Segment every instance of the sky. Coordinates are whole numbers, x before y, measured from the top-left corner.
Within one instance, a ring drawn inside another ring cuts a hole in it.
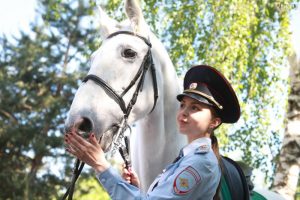
[[[26,32],[30,31],[29,23],[34,21],[37,7],[37,0],[0,0],[0,34],[6,34],[9,38],[13,35],[18,36],[19,31],[20,29]],[[300,59],[300,5],[297,10],[291,13],[291,20],[292,42],[294,47]]]
[[[19,30],[21,29],[25,31],[29,31],[30,30],[29,25],[29,23],[34,21],[35,15],[35,10],[37,6],[37,4],[36,0],[0,0],[0,34],[4,33],[9,35],[14,34],[12,35],[17,35]]]
[[[298,57],[300,57],[300,5],[297,10],[293,11],[291,14],[291,25],[292,39],[292,43],[297,53]]]

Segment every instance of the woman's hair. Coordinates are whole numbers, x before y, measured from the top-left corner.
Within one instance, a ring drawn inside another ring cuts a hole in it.
[[[221,124],[220,122],[220,125],[219,125],[212,130],[210,134],[210,137],[212,145],[212,149],[217,158],[219,166],[220,166],[221,170],[221,177],[223,173],[221,161],[221,156],[219,150],[219,145],[217,137],[214,134],[214,130],[218,128]],[[221,186],[221,179],[220,181],[217,188],[216,192],[213,198],[213,200],[218,200],[220,199],[219,195]],[[213,108],[209,110],[211,110],[212,116],[214,118],[218,117],[218,115],[215,109]]]
[[[221,170],[221,177],[223,173],[221,161],[221,157],[219,151],[219,146],[217,138],[212,131],[212,134],[210,136],[212,143],[212,149],[217,158],[219,166],[220,166]],[[220,180],[215,194],[213,198],[213,200],[218,200],[220,199],[219,195],[221,186],[221,180]]]
[[[214,152],[218,160],[219,162],[221,158],[219,150],[219,146],[217,138],[214,134],[213,132],[210,136],[212,144],[212,149]]]
[[[221,157],[219,151],[219,146],[217,137],[214,134],[214,130],[215,130],[222,124],[221,122],[218,126],[211,130],[210,135],[211,142],[212,144],[212,148],[218,160],[218,161],[220,165],[220,161]],[[212,117],[213,118],[220,118],[217,113],[214,107],[211,107],[210,109]]]

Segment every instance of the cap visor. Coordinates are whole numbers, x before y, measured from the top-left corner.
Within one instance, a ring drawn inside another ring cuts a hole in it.
[[[182,101],[183,97],[189,97],[195,100],[208,105],[213,106],[215,106],[211,103],[205,98],[197,94],[191,93],[183,93],[178,95],[177,94],[177,99],[178,101]]]

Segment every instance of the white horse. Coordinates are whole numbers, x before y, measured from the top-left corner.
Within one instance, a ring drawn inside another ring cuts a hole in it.
[[[91,60],[91,66],[88,74],[99,77],[114,90],[117,95],[121,94],[134,78],[143,62],[149,48],[145,41],[140,37],[128,34],[118,34],[112,37],[110,35],[115,32],[123,30],[133,32],[149,40],[152,45],[151,51],[154,64],[156,71],[157,87],[159,96],[153,111],[151,111],[155,102],[153,95],[154,89],[152,77],[150,69],[146,72],[142,89],[139,93],[135,104],[127,120],[129,124],[135,123],[137,126],[134,141],[131,150],[131,154],[133,163],[133,167],[137,172],[141,181],[142,189],[146,190],[153,180],[163,169],[168,164],[176,157],[179,151],[186,143],[186,138],[177,132],[176,117],[176,112],[179,106],[176,99],[176,95],[180,93],[180,88],[175,70],[167,52],[162,44],[150,30],[144,19],[140,8],[136,0],[126,0],[125,4],[126,12],[129,20],[119,23],[108,17],[106,13],[100,8],[100,29],[103,42],[100,48],[93,53]],[[116,99],[112,98],[113,94],[105,90],[103,86],[99,86],[95,81],[89,79],[78,88],[72,103],[66,123],[66,129],[73,127],[77,128],[79,132],[94,132],[100,140],[104,151],[108,151],[115,132],[111,131],[107,131],[116,124],[120,124],[124,114]],[[126,106],[127,106],[138,84],[138,80],[122,97]]]

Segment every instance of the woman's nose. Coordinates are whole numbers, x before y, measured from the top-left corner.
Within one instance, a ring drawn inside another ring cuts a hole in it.
[[[182,116],[186,117],[187,115],[188,117],[188,110],[185,108],[181,109],[181,112],[180,112]]]

